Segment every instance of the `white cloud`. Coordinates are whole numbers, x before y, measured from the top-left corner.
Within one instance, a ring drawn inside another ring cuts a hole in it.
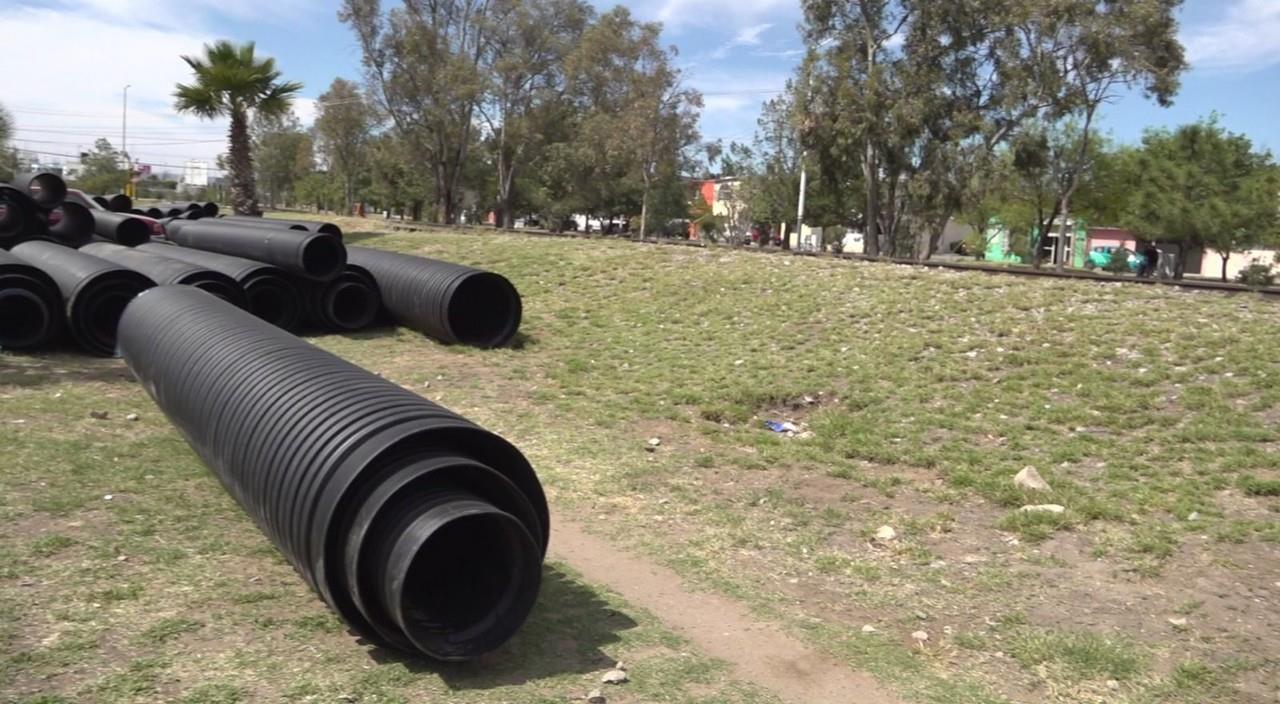
[[[1234,0],[1227,8],[1223,18],[1204,26],[1190,29],[1183,34],[1191,63],[1194,67],[1231,70],[1249,70],[1263,68],[1280,62],[1280,0]]]
[[[15,145],[22,149],[47,155],[50,161],[70,161],[101,137],[120,147],[123,88],[128,83],[128,151],[137,161],[158,165],[155,171],[176,170],[162,164],[181,166],[186,159],[212,159],[225,151],[226,121],[206,121],[173,112],[171,95],[176,83],[190,81],[190,70],[179,56],[200,53],[203,45],[219,36],[206,28],[208,19],[223,11],[230,18],[261,4],[244,0],[200,0],[178,3],[155,0],[70,0],[59,5],[6,7],[4,14],[5,51],[0,56],[0,100],[15,118]],[[305,123],[314,115],[314,100],[300,106]],[[275,5],[296,7],[304,0],[286,0]],[[263,12],[270,18],[279,8]]]
[[[756,46],[762,44],[761,36],[769,29],[773,27],[773,23],[761,23],[741,28],[734,37],[712,52],[711,59],[721,59],[726,57],[732,49],[739,47]]]
[[[797,6],[794,0],[638,0],[627,3],[641,16],[661,21],[667,29],[677,29],[687,26],[715,27],[735,29],[749,26],[760,22],[762,18],[784,16],[794,19],[797,14]]]

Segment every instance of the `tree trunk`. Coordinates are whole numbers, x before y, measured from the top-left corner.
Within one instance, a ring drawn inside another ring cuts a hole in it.
[[[644,175],[643,183],[642,204],[639,232],[639,238],[642,242],[646,237],[647,231],[648,202],[650,186],[650,177],[647,170]]]
[[[256,188],[247,118],[243,111],[232,111],[229,132],[229,160],[232,204],[234,213],[240,215],[259,215],[260,211],[256,198]]]
[[[1223,283],[1228,283],[1228,263],[1230,256],[1230,252],[1219,253],[1222,260],[1221,279]]]
[[[939,221],[935,222],[930,230],[930,235],[927,247],[918,259],[921,261],[929,261],[937,249],[945,233],[947,225],[950,223],[952,213],[949,212],[939,215]]]
[[[878,168],[876,164],[876,158],[872,141],[868,138],[866,142],[866,155],[864,163],[864,176],[866,183],[866,211],[864,215],[865,224],[864,253],[871,257],[880,257],[879,238],[879,215]]]
[[[1068,230],[1069,212],[1071,192],[1075,189],[1073,186],[1063,198],[1060,209],[1062,213],[1061,221],[1059,231],[1059,236],[1055,244],[1055,270],[1063,273],[1066,253],[1065,243]]]

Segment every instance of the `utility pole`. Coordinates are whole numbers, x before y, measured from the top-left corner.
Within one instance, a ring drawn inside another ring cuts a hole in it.
[[[800,180],[798,198],[797,218],[795,231],[797,247],[800,247],[803,230],[807,184],[807,148],[803,146],[803,140],[801,140],[802,146],[800,157]],[[807,105],[813,84],[813,74],[810,70],[807,80],[807,88],[805,97],[807,114]],[[834,40],[833,36],[815,45],[814,50],[818,51]],[[819,242],[818,249],[822,248]]]
[[[132,84],[126,84],[123,89],[122,124],[121,151],[125,158],[126,164],[126,180],[122,192],[132,197],[131,189],[132,179],[132,164],[127,152],[127,101],[128,91]]]

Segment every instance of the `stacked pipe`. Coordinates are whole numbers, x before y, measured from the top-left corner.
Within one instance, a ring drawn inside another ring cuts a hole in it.
[[[27,240],[48,239],[75,246],[86,242],[93,235],[92,222],[87,209],[75,203],[64,202],[67,194],[65,182],[56,174],[46,172],[18,173],[11,184],[0,184],[0,248],[10,248]]]
[[[101,356],[112,356],[115,350],[118,321],[125,308],[138,293],[155,285],[151,279],[136,271],[56,243],[43,241],[28,241],[14,247],[11,252],[23,261],[40,269],[52,279],[62,296],[68,329],[73,339],[87,352]]]
[[[299,328],[302,316],[299,290],[288,274],[277,267],[247,259],[160,243],[141,244],[137,249],[151,254],[197,265],[227,275],[242,287],[248,299],[248,310],[256,316],[284,330],[295,331]]]
[[[549,531],[548,508],[539,481],[526,459],[510,443],[440,406],[281,331],[195,288],[164,286],[143,293],[129,305],[120,324],[119,347],[128,366],[214,474],[319,595],[360,635],[375,643],[444,660],[463,660],[489,652],[505,642],[525,620],[536,598]]]
[[[160,285],[188,285],[201,289],[238,307],[248,308],[248,301],[244,288],[231,277],[197,264],[167,257],[108,242],[94,242],[81,247],[80,251],[140,272]]]
[[[44,272],[8,252],[0,250],[0,350],[17,349],[28,349],[44,345],[52,339],[59,328],[62,301],[56,283]]]

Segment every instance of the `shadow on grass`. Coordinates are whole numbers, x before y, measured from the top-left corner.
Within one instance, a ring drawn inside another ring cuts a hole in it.
[[[88,356],[67,344],[46,352],[34,354],[0,354],[0,385],[31,387],[68,382],[96,382],[109,383],[132,382],[134,378],[122,360]]]
[[[343,241],[345,245],[364,244],[380,238],[389,236],[394,233],[388,232],[378,232],[363,231],[359,232],[343,232]]]
[[[513,639],[496,652],[473,661],[462,663],[444,663],[379,648],[371,651],[370,656],[380,664],[401,663],[412,672],[438,674],[452,690],[484,690],[498,687],[515,686],[562,675],[591,673],[611,668],[618,659],[606,654],[603,649],[620,641],[619,633],[638,626],[632,618],[614,609],[592,589],[553,567],[548,566],[544,568],[542,586],[538,602],[528,620]]]

